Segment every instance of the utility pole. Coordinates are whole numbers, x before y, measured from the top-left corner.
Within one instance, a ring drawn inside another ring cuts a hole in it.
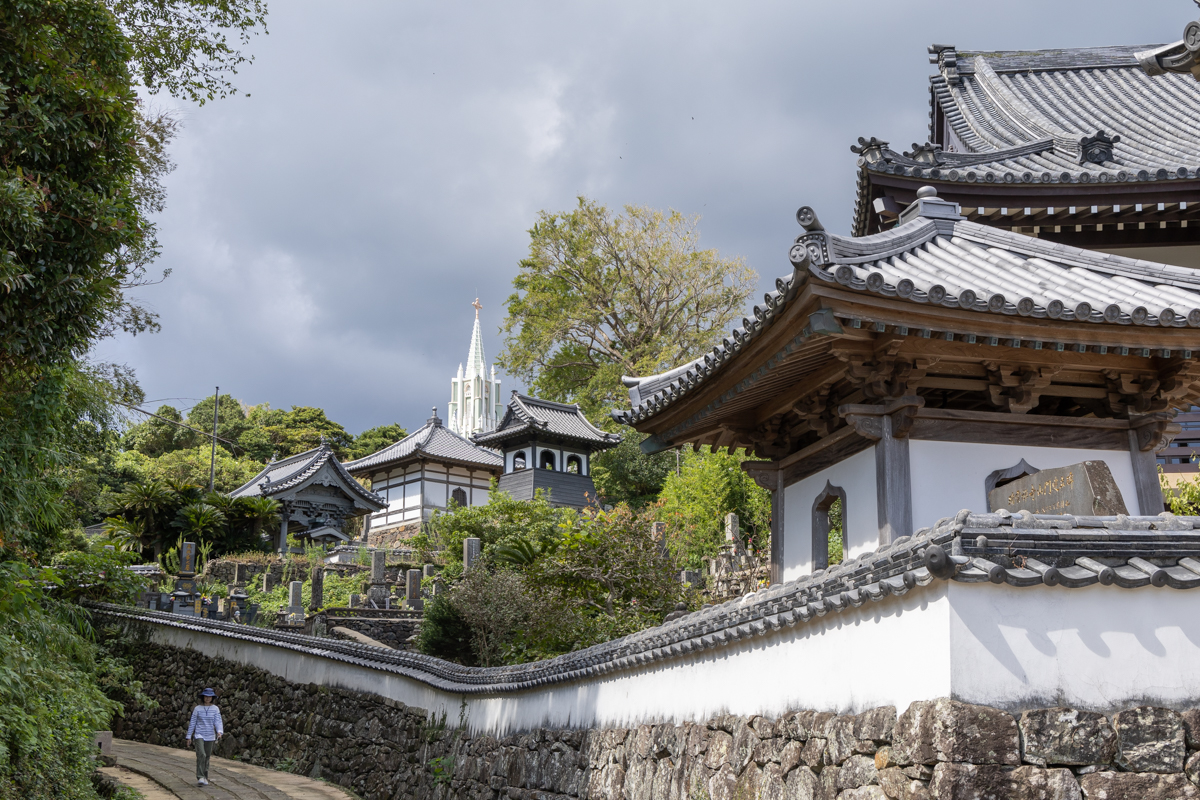
[[[215,474],[215,452],[217,444],[217,432],[219,405],[219,386],[215,388],[214,403],[214,419],[212,437],[212,446],[210,460],[210,473],[209,492],[214,492]]]

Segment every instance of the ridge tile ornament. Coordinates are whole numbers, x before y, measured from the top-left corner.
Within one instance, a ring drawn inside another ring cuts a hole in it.
[[[1010,512],[1026,511],[1035,514],[1094,516],[1128,515],[1128,511],[1108,465],[1102,461],[1088,461],[1066,467],[1043,470],[1014,480],[992,490],[988,495],[989,511],[1006,510]]]
[[[1103,164],[1114,161],[1114,146],[1122,141],[1120,136],[1108,136],[1102,129],[1094,136],[1083,136],[1080,141],[1081,153],[1081,163]]]

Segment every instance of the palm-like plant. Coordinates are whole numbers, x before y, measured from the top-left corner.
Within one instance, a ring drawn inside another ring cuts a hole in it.
[[[147,480],[130,484],[115,498],[114,510],[122,516],[127,524],[123,526],[113,523],[114,530],[120,530],[122,537],[127,539],[136,529],[140,547],[154,547],[156,559],[161,552],[163,546],[160,522],[163,514],[171,509],[178,501],[176,494],[169,488],[154,480]]]
[[[497,545],[493,551],[495,560],[499,563],[520,567],[526,567],[534,563],[542,554],[542,549],[535,544],[525,539],[517,539],[508,543]]]
[[[264,528],[278,524],[280,520],[280,504],[274,499],[259,496],[242,498],[237,502],[243,518],[251,523],[254,536],[256,540],[261,537]]]
[[[144,539],[146,535],[146,527],[142,519],[136,518],[131,520],[124,517],[114,516],[105,519],[103,531],[106,541],[123,551],[140,550],[144,545]]]
[[[171,523],[173,527],[181,529],[184,536],[193,537],[197,540],[209,539],[221,532],[226,523],[226,517],[220,510],[206,503],[194,502],[181,507],[175,520]]]

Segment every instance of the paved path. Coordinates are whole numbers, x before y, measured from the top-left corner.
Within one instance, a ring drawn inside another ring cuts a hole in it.
[[[148,800],[351,800],[351,795],[329,784],[284,772],[271,770],[213,756],[209,768],[210,785],[201,788],[196,782],[194,751],[146,744],[114,738],[111,751],[118,766],[104,770],[113,778],[142,792]],[[131,776],[130,771],[142,777]]]

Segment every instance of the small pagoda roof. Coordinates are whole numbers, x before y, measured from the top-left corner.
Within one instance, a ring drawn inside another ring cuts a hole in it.
[[[270,463],[252,479],[230,493],[230,497],[276,497],[298,491],[314,480],[325,467],[331,472],[336,482],[356,504],[378,511],[386,507],[386,501],[378,495],[366,489],[354,479],[337,459],[332,449],[323,442],[319,447]]]
[[[503,465],[503,458],[496,452],[480,446],[446,427],[434,408],[433,414],[421,428],[399,441],[373,454],[343,465],[350,474],[367,475],[377,471],[418,461],[433,461],[499,472]]]
[[[476,443],[497,446],[521,437],[551,438],[580,444],[592,451],[610,448],[620,443],[621,437],[617,434],[606,433],[589,422],[577,404],[563,404],[521,395],[514,390],[504,416],[496,430],[475,435],[473,439]]]
[[[1028,196],[1040,192],[1060,197],[1050,206],[1113,205],[1121,190],[1135,193],[1185,191],[1171,182],[1200,179],[1200,127],[1193,123],[1200,114],[1200,81],[1188,73],[1170,72],[1159,65],[1176,44],[998,52],[960,51],[951,46],[934,45],[929,50],[939,72],[931,78],[931,136],[938,144],[913,144],[911,151],[898,152],[879,139],[860,139],[855,150],[862,170],[854,231],[867,233],[873,210],[868,187],[873,174],[960,185],[960,190],[981,192],[994,188],[1022,195],[1023,201],[988,203],[999,206],[1029,205]],[[1106,190],[1109,199],[1090,202],[1064,199],[1099,189]]]
[[[645,377],[626,377],[632,408],[612,413],[616,420],[631,425],[661,414],[720,374],[789,311],[791,303],[802,296],[811,301],[822,285],[874,296],[886,302],[891,324],[901,326],[920,311],[941,316],[949,331],[968,329],[957,338],[974,343],[973,325],[960,314],[950,323],[947,310],[1046,322],[1041,332],[1048,349],[1108,353],[1109,345],[1098,345],[1097,340],[1111,341],[1115,353],[1125,337],[1150,338],[1133,328],[1164,328],[1153,346],[1164,349],[1200,339],[1195,334],[1182,338],[1164,329],[1200,328],[1200,273],[1194,270],[1081,249],[967,221],[959,215],[957,205],[938,198],[930,186],[918,192],[922,197],[902,213],[900,226],[877,235],[855,238],[826,233],[809,207],[797,214],[808,233],[798,238],[792,252],[793,274],[779,279],[763,305],[710,352],[669,372]],[[728,392],[728,400],[741,393],[741,384]],[[1030,345],[1017,338],[1012,346]]]

